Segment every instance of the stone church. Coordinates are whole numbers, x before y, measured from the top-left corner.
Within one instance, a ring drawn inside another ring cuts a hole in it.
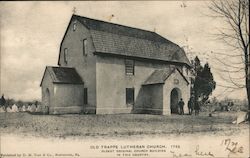
[[[176,44],[154,32],[93,19],[76,15],[72,15],[68,26],[61,42],[58,62],[58,66],[47,66],[44,73],[40,86],[42,91],[42,103],[49,107],[49,114],[56,114],[74,113],[97,114],[137,113],[168,115],[175,114],[178,110],[177,104],[181,97],[185,101],[184,112],[187,113],[187,103],[190,96],[190,71],[191,65],[183,49]]]

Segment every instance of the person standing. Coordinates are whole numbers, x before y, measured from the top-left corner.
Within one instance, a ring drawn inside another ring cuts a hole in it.
[[[195,107],[194,105],[195,115],[199,115],[200,106],[198,101],[195,101]]]
[[[184,102],[182,98],[181,98],[178,104],[180,111],[180,115],[184,115],[184,109],[183,111],[184,103]]]
[[[224,109],[223,105],[220,103],[219,102],[220,111],[223,111]]]
[[[191,97],[188,102],[189,115],[192,115],[192,113],[194,109],[194,105],[193,98]]]
[[[0,100],[0,105],[5,106],[6,102],[5,97],[4,99],[4,94],[3,94]]]

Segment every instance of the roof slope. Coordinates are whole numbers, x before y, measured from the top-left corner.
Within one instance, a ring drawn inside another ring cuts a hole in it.
[[[167,69],[158,69],[160,70],[155,70],[147,79],[144,83],[143,85],[154,84],[159,84],[163,83],[161,84],[165,83],[165,81],[171,74],[173,70]]]
[[[96,30],[109,33],[120,35],[127,36],[149,40],[157,42],[167,42],[172,43],[172,42],[155,33],[155,32],[148,31],[136,28],[126,26],[112,23],[94,19],[89,18],[81,16],[75,15],[72,16],[75,18],[88,28],[91,30]]]
[[[144,85],[159,84],[164,84],[166,79],[168,79],[169,76],[176,70],[178,71],[187,83],[189,83],[186,78],[179,70],[180,69],[173,68],[175,69],[170,69],[170,68],[168,69],[163,69],[155,70],[147,79],[143,84]]]
[[[77,72],[76,72],[75,68],[63,67],[55,67],[47,66],[46,69],[48,70],[53,82],[53,83],[57,83],[74,84],[83,84],[83,82],[81,78]]]
[[[102,21],[88,18],[75,15],[71,17],[76,19],[89,29],[93,39],[94,46],[96,50],[94,51],[101,53],[122,55],[152,59],[167,61],[183,63],[190,65],[190,63],[183,49],[177,45],[154,32],[149,31],[130,27],[116,24]]]

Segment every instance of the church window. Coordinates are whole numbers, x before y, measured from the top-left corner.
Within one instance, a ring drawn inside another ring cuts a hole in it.
[[[86,88],[84,88],[84,104],[88,104],[88,89]]]
[[[125,62],[125,71],[126,75],[134,75],[134,60],[132,60],[126,59]]]
[[[86,56],[87,54],[87,49],[86,51],[87,45],[87,39],[84,39],[83,42],[83,55]]]
[[[134,103],[134,88],[126,88],[126,104],[129,105],[133,105]]]
[[[67,65],[68,59],[68,48],[64,48],[64,61]]]

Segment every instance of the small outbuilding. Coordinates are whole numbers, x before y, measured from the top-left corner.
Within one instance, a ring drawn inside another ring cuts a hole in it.
[[[48,107],[49,109],[49,113],[52,114],[74,113],[79,113],[82,111],[83,107],[83,87],[84,85],[82,80],[78,73],[76,72],[75,68],[65,67],[55,67],[47,66],[46,68],[40,85],[42,90],[42,95],[43,105]]]
[[[174,68],[170,69],[163,69],[155,70],[143,84],[142,91],[143,102],[142,107],[137,107],[137,109],[143,109],[142,113],[159,114],[167,115],[172,114],[177,114],[179,113],[178,108],[178,101],[182,98],[186,103],[188,102],[189,94],[189,86],[188,88],[189,83],[185,76],[178,69]],[[188,111],[187,106],[184,107],[184,111]]]

